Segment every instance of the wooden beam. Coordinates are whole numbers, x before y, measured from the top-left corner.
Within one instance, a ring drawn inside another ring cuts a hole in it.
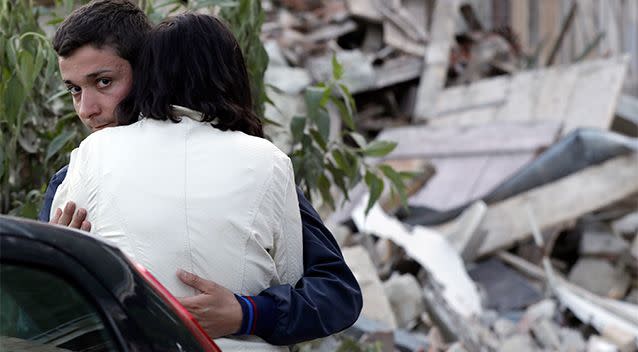
[[[441,90],[444,86],[447,74],[450,50],[454,37],[455,23],[455,19],[458,14],[458,8],[459,4],[458,0],[448,0],[444,1],[437,1],[434,9],[433,18],[433,22],[431,28],[431,40],[425,51],[423,71],[417,93],[417,97],[413,113],[413,119],[423,121],[432,117],[435,108],[438,95]]]
[[[531,236],[531,229],[526,217],[527,206],[531,208],[536,217],[540,229],[544,230],[564,222],[572,220],[585,214],[613,203],[638,192],[638,153],[617,157],[601,164],[592,166],[556,181],[531,190],[490,206],[480,228],[488,232],[487,238],[479,250],[479,255],[486,255],[499,249],[508,247]]]

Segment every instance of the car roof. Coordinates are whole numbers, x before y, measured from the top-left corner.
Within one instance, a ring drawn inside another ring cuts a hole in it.
[[[67,254],[79,262],[88,270],[101,279],[107,285],[115,285],[126,277],[130,277],[132,271],[131,263],[117,247],[97,237],[82,231],[27,219],[4,215],[0,215],[0,236],[11,236],[35,241],[47,245]]]

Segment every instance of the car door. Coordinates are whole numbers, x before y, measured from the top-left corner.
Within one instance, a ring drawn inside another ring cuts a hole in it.
[[[35,240],[3,235],[0,240],[0,350],[7,351],[148,351],[150,345],[138,328],[133,324],[119,305],[100,282],[64,252]]]

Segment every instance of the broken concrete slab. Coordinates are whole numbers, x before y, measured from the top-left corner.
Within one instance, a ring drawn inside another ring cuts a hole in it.
[[[415,277],[409,274],[400,275],[394,274],[383,284],[386,295],[389,300],[396,319],[397,323],[400,328],[412,328],[416,323],[421,315],[425,310],[423,303],[422,291],[418,282]]]
[[[363,306],[361,314],[365,318],[382,322],[389,326],[392,330],[397,327],[397,323],[389,301],[386,295],[382,284],[377,275],[376,268],[373,263],[368,252],[361,246],[345,248],[342,251],[345,260],[361,287],[363,298]]]
[[[638,211],[627,214],[619,219],[616,220],[611,223],[611,226],[614,233],[622,236],[626,236],[630,237],[635,236],[638,231]]]
[[[450,307],[463,317],[469,317],[480,314],[482,310],[480,300],[476,286],[469,277],[460,256],[452,246],[438,233],[424,227],[416,226],[409,232],[400,221],[385,214],[378,204],[372,207],[367,217],[364,212],[367,203],[368,195],[365,195],[352,212],[352,218],[355,224],[360,231],[374,234],[383,238],[388,238],[405,250],[408,255],[429,271],[435,280],[443,285],[443,294]]]
[[[518,334],[503,340],[499,349],[500,352],[530,352],[539,351],[539,349],[532,338],[532,337],[527,334]]]
[[[541,300],[543,295],[540,290],[531,284],[527,278],[505,265],[498,258],[490,258],[479,263],[469,271],[469,276],[481,287],[485,290],[487,298],[486,308],[494,309],[501,313],[514,310],[521,310],[528,306]]]
[[[504,339],[508,338],[516,333],[517,329],[515,323],[508,319],[503,318],[498,318],[491,327],[500,339]]]
[[[531,236],[531,229],[528,222],[518,220],[526,218],[526,213],[531,208],[541,231],[574,219],[584,214],[603,207],[625,198],[630,195],[638,192],[638,170],[635,166],[638,162],[638,153],[634,153],[617,157],[597,165],[591,166],[581,171],[545,185],[533,189],[490,206],[481,227],[489,232],[479,251],[479,254],[488,254],[500,248],[507,247],[518,241]]]
[[[594,256],[617,257],[629,250],[629,245],[626,241],[610,232],[597,230],[598,229],[586,229],[581,238],[579,253],[584,256]]]
[[[557,309],[555,301],[550,299],[545,299],[528,307],[525,314],[521,320],[521,324],[525,325],[528,327],[534,325],[537,321],[544,320],[549,320],[553,319],[556,313]]]
[[[573,329],[567,328],[561,328],[559,334],[562,348],[561,351],[566,352],[585,352],[587,344],[581,332]]]
[[[631,276],[622,268],[617,268],[611,265],[608,260],[595,258],[581,257],[571,270],[568,277],[569,281],[595,294],[605,297],[614,298],[618,299],[624,297],[631,283]]]
[[[587,343],[587,352],[620,352],[614,344],[607,340],[599,336],[595,335],[591,335]]]
[[[265,72],[264,80],[265,84],[271,85],[283,92],[287,94],[294,95],[301,93],[302,91],[312,83],[312,79],[306,70],[301,68],[288,67],[284,66],[273,66],[268,67]]]
[[[531,330],[533,335],[535,339],[539,345],[547,350],[556,351],[560,350],[561,344],[560,338],[558,332],[558,326],[549,319],[542,319],[531,326]]]

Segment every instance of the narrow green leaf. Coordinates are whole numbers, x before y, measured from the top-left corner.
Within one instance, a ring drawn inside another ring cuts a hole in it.
[[[399,195],[401,202],[404,207],[407,207],[407,198],[406,187],[404,183],[401,175],[390,166],[385,164],[378,165],[378,167],[384,175],[388,178]]]
[[[336,149],[332,151],[332,155],[334,160],[339,168],[345,171],[349,168],[348,167],[347,161],[345,155],[338,149]]]
[[[334,80],[340,80],[343,76],[344,71],[343,66],[339,63],[337,59],[336,54],[333,54],[332,59],[332,75]]]
[[[0,181],[5,172],[4,159],[5,161],[5,152],[3,147],[1,150],[0,148]]]
[[[66,143],[72,139],[75,136],[76,132],[75,130],[68,130],[63,132],[54,138],[49,145],[47,149],[46,158],[45,156],[45,161],[47,161],[66,145]]]
[[[324,110],[321,105],[321,101],[324,93],[324,88],[308,87],[305,91],[304,95],[307,111],[308,116],[312,121],[316,121],[320,111]]]
[[[309,132],[315,141],[320,147],[325,153],[327,150],[327,144],[325,140],[322,135],[321,135],[317,129],[313,128],[309,130]]]
[[[304,131],[306,122],[306,117],[296,116],[291,120],[291,124],[290,126],[293,139],[293,143],[297,143],[300,142],[303,136]]]
[[[365,174],[364,180],[369,189],[370,195],[366,208],[365,212],[366,216],[372,207],[379,199],[383,191],[384,185],[383,180],[373,173],[368,170]]]
[[[367,144],[366,139],[360,134],[356,132],[349,132],[348,134],[355,142],[358,146],[360,148],[365,148]]]
[[[344,202],[349,200],[349,193],[344,180],[346,176],[344,171],[336,167],[332,162],[328,160],[325,166],[330,173],[334,182],[344,195]]]
[[[330,129],[330,123],[331,123],[329,114],[326,110],[322,108],[317,115],[315,122],[318,130],[321,135],[324,139],[324,140],[328,140],[329,139]]]
[[[355,126],[353,118],[345,103],[339,98],[337,97],[332,97],[331,99],[332,101],[338,109],[340,113],[341,119],[346,125],[348,129],[353,130],[355,129]]]
[[[323,201],[327,203],[332,209],[336,209],[335,208],[334,200],[330,192],[330,182],[326,175],[322,173],[319,177],[318,180],[317,185],[321,194]]]
[[[358,182],[358,176],[360,175],[359,166],[360,158],[356,155],[347,149],[342,149],[343,152],[346,159],[346,173],[349,178],[350,185],[353,186]]]
[[[25,50],[21,50],[18,54],[19,65],[18,69],[18,73],[21,79],[22,84],[25,88],[29,93],[34,82],[30,79],[34,76],[34,59],[33,55],[29,52]]]
[[[367,156],[374,157],[382,157],[387,155],[395,149],[397,144],[396,142],[384,141],[374,141],[369,144],[363,149],[363,153]]]

